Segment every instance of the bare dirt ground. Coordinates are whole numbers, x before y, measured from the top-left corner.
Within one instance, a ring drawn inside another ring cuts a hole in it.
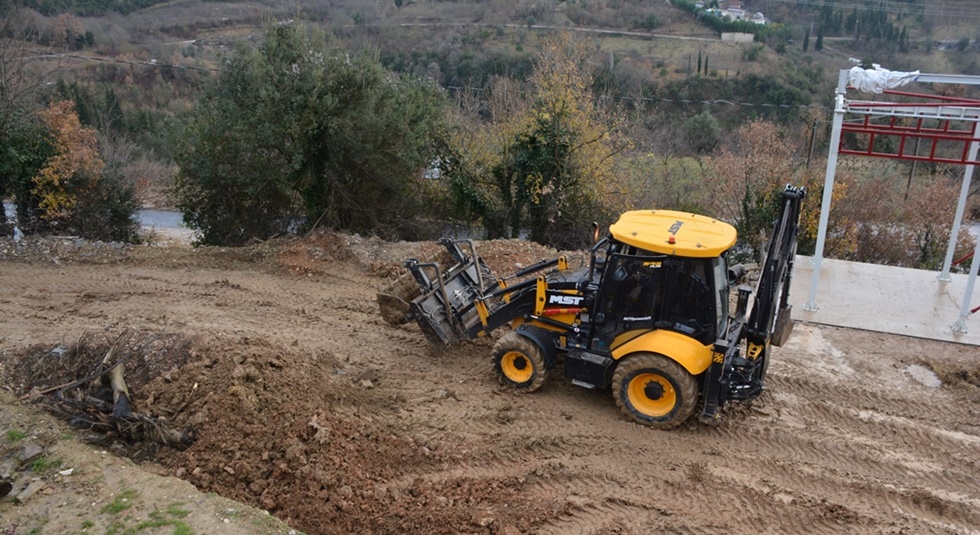
[[[379,317],[374,293],[398,272],[401,259],[434,253],[434,244],[392,243],[328,233],[234,249],[104,245],[55,240],[0,244],[0,470],[21,481],[40,481],[43,489],[23,504],[0,499],[1,533],[179,533],[273,533],[489,533],[620,534],[673,533],[980,533],[980,351],[975,347],[809,325],[799,325],[790,344],[775,351],[767,393],[752,405],[730,408],[716,428],[692,422],[667,433],[637,426],[621,417],[609,393],[585,391],[563,381],[559,369],[539,393],[519,395],[498,386],[489,367],[490,339],[434,352],[414,325],[391,327]],[[168,448],[145,451],[117,441],[90,447],[91,434],[68,427],[18,397],[57,378],[38,379],[37,368],[57,345],[118,337],[125,332],[131,347],[147,348],[126,364],[137,409],[195,431],[198,440],[184,451]],[[480,247],[495,272],[504,273],[555,253],[523,242],[489,242]],[[42,446],[47,463],[18,464],[16,460],[30,442]],[[155,460],[138,465],[112,454],[116,451]]]

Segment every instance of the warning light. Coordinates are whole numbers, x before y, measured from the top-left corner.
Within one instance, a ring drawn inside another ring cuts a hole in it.
[[[668,244],[674,244],[676,243],[676,239],[675,236],[672,235],[668,237]]]

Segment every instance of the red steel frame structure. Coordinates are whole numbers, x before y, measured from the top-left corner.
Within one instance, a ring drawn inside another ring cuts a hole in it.
[[[809,297],[804,310],[816,311],[816,291],[819,281],[838,155],[845,154],[937,163],[962,164],[966,169],[942,272],[938,277],[940,281],[949,281],[956,240],[960,230],[974,168],[978,163],[978,149],[980,145],[980,100],[884,89],[882,93],[888,96],[914,98],[925,102],[895,102],[846,99],[850,70],[841,70],[836,93],[833,127],[823,194],[816,250],[813,260],[814,268]],[[959,318],[951,327],[953,332],[966,333],[966,320],[971,313],[970,303],[980,266],[980,240],[978,240],[972,263]],[[921,83],[980,85],[980,76],[918,74],[913,81]],[[842,136],[846,133],[867,138],[866,149],[847,148],[842,143]],[[895,139],[899,140],[897,150],[881,149],[881,139]],[[927,154],[920,154],[919,147],[923,140],[928,142]],[[908,151],[911,139],[915,141],[915,149]]]
[[[938,163],[963,164],[977,164],[976,156],[970,157],[970,144],[977,141],[977,118],[971,116],[974,110],[980,110],[980,100],[976,100],[884,89],[883,94],[932,100],[936,102],[904,102],[844,101],[848,112],[864,115],[860,120],[842,123],[841,132],[867,136],[868,141],[866,150],[849,149],[843,146],[839,147],[839,154],[846,154]],[[900,138],[897,152],[875,151],[875,143],[884,138]],[[905,151],[910,138],[917,141],[926,140],[931,142],[928,154],[920,155],[917,150],[910,154]],[[938,154],[940,142],[946,142],[947,146],[962,145],[959,150],[945,156]],[[872,122],[876,118],[888,119],[883,123]],[[936,127],[928,127],[929,122],[939,123]]]

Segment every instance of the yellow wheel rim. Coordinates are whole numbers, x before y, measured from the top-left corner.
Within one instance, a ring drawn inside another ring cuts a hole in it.
[[[677,403],[677,394],[672,385],[666,378],[658,374],[650,373],[641,373],[632,378],[629,383],[627,393],[630,404],[639,412],[649,417],[662,417],[670,413],[675,407]]]
[[[509,380],[517,384],[525,383],[531,379],[533,372],[533,367],[530,360],[521,352],[511,351],[503,355],[500,365],[504,376]]]

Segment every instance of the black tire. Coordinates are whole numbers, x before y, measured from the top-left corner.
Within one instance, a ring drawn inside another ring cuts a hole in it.
[[[676,427],[688,419],[694,411],[698,401],[698,384],[694,377],[678,363],[664,356],[650,353],[637,353],[627,357],[617,365],[613,378],[613,395],[622,412],[638,423],[659,429],[668,429]]]
[[[522,392],[533,392],[540,388],[547,378],[547,370],[542,350],[535,342],[515,332],[509,332],[498,340],[493,349],[491,361],[495,372],[501,384],[513,387]]]

